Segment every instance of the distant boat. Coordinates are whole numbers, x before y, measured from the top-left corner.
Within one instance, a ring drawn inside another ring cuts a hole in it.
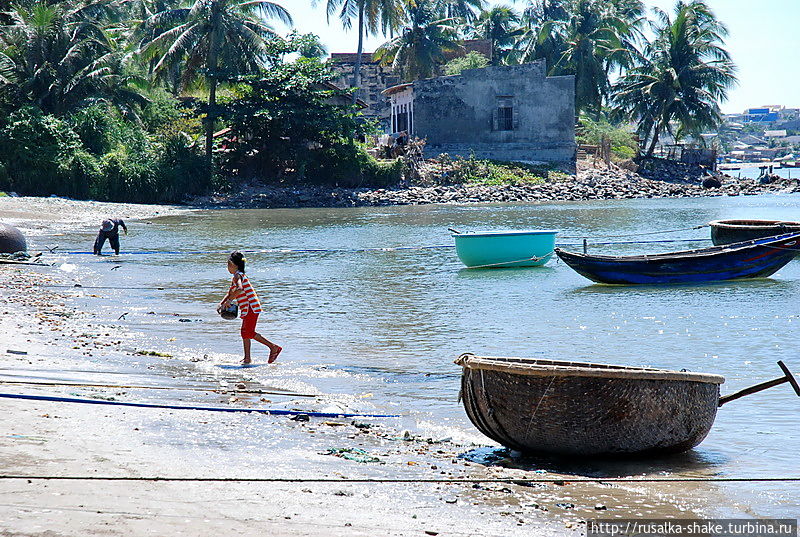
[[[783,235],[700,249],[649,255],[624,256],[593,255],[568,252],[556,247],[555,252],[566,264],[585,277],[598,283],[615,284],[652,284],[697,283],[747,278],[769,277],[789,262],[800,252],[800,233],[789,233]]]
[[[751,219],[747,220],[717,220],[709,222],[713,245],[721,245],[728,244],[789,233],[800,233],[800,222],[790,221],[762,220]]]
[[[720,398],[719,393],[724,377],[712,374],[604,364],[507,357],[483,357],[464,353],[454,362],[462,367],[460,396],[468,417],[483,434],[507,447],[529,453],[545,453],[578,457],[665,454],[685,451],[699,444],[707,435],[715,419],[718,407],[732,400],[788,382],[799,397],[800,387],[793,375],[782,362],[777,362],[785,377],[762,383]]]
[[[498,268],[531,267],[544,265],[553,255],[557,230],[524,230],[469,232],[460,232],[451,229],[455,241],[456,251],[459,258],[468,268]]]

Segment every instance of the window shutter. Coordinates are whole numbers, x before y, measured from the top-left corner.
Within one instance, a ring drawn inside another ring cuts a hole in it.
[[[512,129],[514,130],[518,130],[519,126],[519,114],[517,109],[512,107],[511,109],[512,117]]]
[[[498,109],[496,106],[492,111],[491,124],[491,131],[495,131],[499,130]]]

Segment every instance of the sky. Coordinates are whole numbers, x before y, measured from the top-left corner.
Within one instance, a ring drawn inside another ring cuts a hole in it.
[[[706,0],[720,20],[727,25],[730,33],[726,45],[738,69],[739,85],[729,92],[729,100],[721,104],[724,113],[740,113],[747,108],[769,105],[783,105],[789,107],[800,107],[800,23],[800,0]],[[293,17],[295,29],[301,33],[313,33],[319,36],[329,52],[355,52],[357,48],[357,35],[356,30],[344,31],[338,19],[326,20],[325,0],[314,3],[310,0],[274,0],[288,9]],[[675,0],[644,0],[649,7],[658,7],[669,12],[674,8]],[[366,39],[365,51],[372,52],[387,39],[381,35]],[[493,5],[506,4],[521,10],[527,1],[491,1]],[[290,29],[277,23],[272,24],[282,34]]]

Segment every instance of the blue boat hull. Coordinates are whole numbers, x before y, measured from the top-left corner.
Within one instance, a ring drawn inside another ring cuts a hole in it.
[[[556,248],[556,253],[566,264],[585,277],[598,283],[615,284],[652,284],[697,283],[749,278],[768,277],[790,262],[800,251],[800,232],[781,235],[721,246],[663,254],[634,256],[599,256],[569,252]]]

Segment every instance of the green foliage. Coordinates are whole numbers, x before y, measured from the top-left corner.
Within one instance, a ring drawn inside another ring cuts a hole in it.
[[[359,183],[366,181],[383,181],[382,172],[352,140],[366,134],[368,127],[360,121],[349,94],[334,89],[327,84],[333,75],[328,66],[314,59],[301,58],[294,62],[276,64],[270,69],[257,76],[230,79],[238,96],[220,106],[221,116],[231,130],[223,143],[225,156],[223,165],[230,173],[275,179],[309,180],[314,182],[334,184]],[[282,51],[291,44],[277,42],[272,45]],[[346,177],[346,173],[353,173],[351,178]]]
[[[556,179],[565,177],[568,175],[549,166],[543,165],[531,165],[523,163],[476,159],[472,156],[465,158],[458,157],[454,159],[445,154],[439,156],[431,171],[437,176],[437,182],[444,184],[473,184],[496,185],[519,185],[540,183],[548,179]]]
[[[609,139],[611,146],[611,150],[616,159],[621,160],[631,159],[636,156],[638,149],[638,145],[632,133],[627,128],[613,125],[604,120],[595,121],[585,115],[580,118],[580,127],[576,138],[577,144],[600,145],[604,136]]]
[[[0,185],[0,190],[11,190],[26,194],[44,195],[52,193],[69,196],[82,196],[86,194],[86,182],[76,176],[76,172],[82,169],[91,169],[90,157],[82,151],[82,146],[79,138],[66,122],[53,116],[42,114],[37,108],[23,108],[10,116],[0,138],[0,159],[6,170],[6,183]]]
[[[325,148],[311,151],[305,165],[305,178],[309,183],[332,185],[349,188],[362,187],[386,187],[398,184],[403,179],[405,168],[403,160],[399,159],[387,161],[379,161],[367,153],[364,148],[355,143],[343,143]]]
[[[137,126],[127,122],[112,108],[94,106],[78,112],[67,121],[42,112],[34,107],[24,108],[12,114],[0,135],[0,189],[17,191],[21,194],[36,195],[54,194],[78,198],[92,197],[99,200],[145,202],[180,202],[186,195],[203,193],[210,183],[202,157],[189,147],[183,137],[174,137],[159,141],[152,140]]]
[[[458,75],[463,71],[469,69],[477,69],[486,67],[489,63],[488,58],[476,51],[471,51],[464,56],[456,58],[445,64],[444,71],[446,75]]]

